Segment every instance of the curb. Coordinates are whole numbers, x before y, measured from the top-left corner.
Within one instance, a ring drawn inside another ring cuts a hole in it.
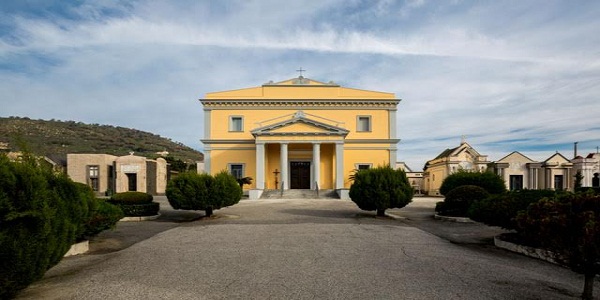
[[[446,221],[461,223],[474,223],[476,222],[467,217],[459,217],[443,216],[436,213],[435,215],[434,213],[434,219]]]
[[[134,222],[145,221],[154,220],[160,217],[160,212],[159,214],[151,216],[147,216],[131,217],[125,217],[119,220],[119,221],[126,222]]]
[[[385,215],[387,217],[397,220],[403,220],[407,219],[406,217],[398,216],[391,214],[390,214],[386,212]]]
[[[78,243],[72,244],[69,250],[63,257],[67,257],[81,254],[85,253],[89,251],[89,242],[90,241],[86,240]]]
[[[494,245],[499,248],[524,255],[530,257],[546,261],[551,263],[558,264],[551,256],[547,254],[548,252],[544,250],[527,246],[517,244],[500,239],[499,236],[494,236]]]

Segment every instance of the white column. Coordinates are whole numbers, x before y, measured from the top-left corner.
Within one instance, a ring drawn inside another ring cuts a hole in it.
[[[280,155],[280,163],[281,163],[280,167],[281,171],[280,176],[280,182],[283,183],[283,189],[287,190],[289,185],[288,178],[289,178],[288,173],[288,144],[286,143],[281,143],[280,146],[281,146]]]
[[[336,153],[336,189],[343,189],[344,187],[344,168],[343,163],[344,161],[343,156],[343,152],[344,144],[342,143],[336,143],[335,149]]]
[[[313,189],[317,189],[317,184],[321,189],[320,174],[320,143],[316,142],[314,143],[313,144],[313,173],[314,171],[313,177],[313,181],[315,181],[311,183],[311,186],[313,186]]]
[[[261,143],[257,143],[256,146],[256,189],[264,190],[265,186],[265,144]]]

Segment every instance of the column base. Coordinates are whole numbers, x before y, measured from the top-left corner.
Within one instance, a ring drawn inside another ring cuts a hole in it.
[[[350,200],[349,193],[349,189],[336,189],[336,193],[337,193],[339,198],[343,200]]]
[[[259,189],[252,189],[250,190],[249,191],[249,198],[250,200],[254,200],[259,199],[264,191],[265,190]]]

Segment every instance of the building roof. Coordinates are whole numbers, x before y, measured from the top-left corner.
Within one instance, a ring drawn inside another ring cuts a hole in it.
[[[365,90],[343,87],[332,82],[326,83],[300,76],[300,77],[290,79],[278,82],[269,82],[257,87],[244,88],[240,89],[206,93],[204,100],[231,99],[229,100],[252,99],[329,99],[327,100],[358,99],[389,100],[396,100],[394,93]]]
[[[517,151],[514,151],[504,157],[498,160],[497,162],[501,162],[509,157],[513,155],[517,155],[522,157],[530,161],[530,162],[534,162],[533,160],[528,157]]]

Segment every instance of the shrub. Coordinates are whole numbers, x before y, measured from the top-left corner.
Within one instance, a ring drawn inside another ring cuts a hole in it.
[[[467,212],[470,206],[474,203],[489,197],[489,193],[484,189],[478,186],[470,185],[464,185],[456,188],[447,193],[444,202],[440,205],[436,205],[436,211],[443,215],[462,217],[467,215]]]
[[[150,202],[152,203],[136,204],[119,204],[118,206],[126,217],[154,216],[157,215],[160,209],[160,204],[156,202]]]
[[[213,209],[218,209],[229,206],[237,204],[240,200],[243,194],[243,192],[235,177],[226,171],[221,171],[214,176],[214,180],[212,186],[211,184],[210,192],[212,200],[212,205]]]
[[[600,194],[600,187],[577,187],[579,188],[575,188],[575,192],[586,192],[590,191],[595,194],[598,195]]]
[[[409,183],[405,173],[401,170],[395,170],[388,166],[380,167],[363,170],[357,170],[353,175],[354,181],[350,188],[349,195],[353,202],[355,202],[360,209],[369,211],[376,210],[378,216],[383,216],[387,208],[401,208],[410,203],[413,196],[413,190]]]
[[[151,203],[153,200],[153,196],[147,193],[132,191],[127,192],[117,193],[112,195],[109,202],[116,204],[142,204]]]
[[[440,193],[445,196],[452,190],[460,186],[467,185],[473,185],[481,187],[491,194],[499,194],[505,192],[506,188],[504,180],[499,176],[491,172],[471,172],[460,170],[459,171],[450,175],[444,179],[440,188]]]
[[[584,291],[582,295],[582,299],[593,299],[593,285],[595,276],[600,270],[600,196],[590,193],[566,194],[565,196],[552,198],[545,198],[529,206],[526,211],[520,212],[516,219],[518,234],[531,244],[542,248],[557,261],[568,266],[573,270],[585,275]]]
[[[205,210],[207,216],[211,216],[214,209],[218,209],[238,203],[242,195],[242,190],[235,178],[225,170],[213,176],[206,174],[198,174],[194,172],[187,172],[179,175],[167,183],[166,195],[171,206],[175,209],[198,210]]]
[[[510,230],[515,229],[515,225],[514,219],[517,215],[519,211],[525,210],[532,203],[534,203],[545,197],[552,197],[556,195],[556,192],[551,190],[518,190],[492,196],[472,204],[467,214],[473,220],[484,223],[491,226],[498,226]]]
[[[96,199],[96,205],[91,217],[88,221],[85,226],[85,231],[82,238],[88,238],[94,236],[103,231],[109,229],[114,228],[115,224],[122,218],[124,217],[124,213],[119,206],[111,204],[101,199]]]
[[[20,162],[11,162],[5,155],[0,155],[0,246],[0,299],[9,298],[15,295],[17,291],[25,287],[34,281],[42,277],[46,270],[58,263],[74,242],[76,237],[84,231],[84,223],[89,217],[89,204],[86,199],[80,197],[81,189],[64,175],[54,173],[49,169],[42,168],[40,163],[27,153]]]

